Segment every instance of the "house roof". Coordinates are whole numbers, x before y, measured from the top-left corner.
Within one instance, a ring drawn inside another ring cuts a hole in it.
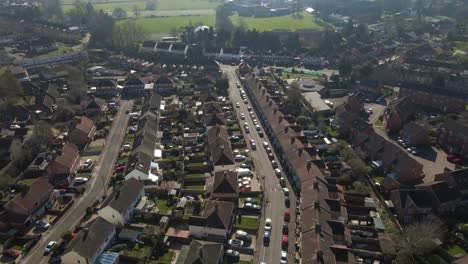
[[[105,100],[101,98],[88,98],[84,100],[79,104],[82,106],[87,109],[91,109],[94,108],[98,109],[102,109],[102,107],[106,104],[106,100]]]
[[[116,81],[111,79],[97,79],[93,80],[93,82],[96,87],[105,87],[107,86],[116,87],[117,85]]]
[[[401,116],[402,120],[402,121],[406,121],[408,118],[414,114],[415,109],[414,105],[408,97],[403,97],[391,101],[388,105],[386,109],[386,114],[391,115],[397,113]]]
[[[49,83],[46,93],[47,94],[53,98],[54,98],[54,100],[58,99],[60,96],[60,94],[57,89],[57,85],[52,83]]]
[[[3,207],[7,208],[6,209],[14,212],[18,214],[28,215],[30,211],[38,206],[38,202],[42,200],[45,195],[49,195],[47,193],[53,189],[53,187],[48,181],[45,177],[42,177],[37,180],[28,188],[26,192],[21,193],[17,195]]]
[[[203,104],[203,112],[207,114],[220,113],[222,113],[222,109],[220,103],[215,101],[210,101],[212,102],[207,102]],[[206,101],[205,99],[204,101]],[[216,99],[217,101],[217,98]]]
[[[173,43],[171,49],[172,50],[184,51],[187,46],[186,44],[180,43]]]
[[[126,86],[131,85],[144,85],[144,82],[139,78],[135,76],[130,76],[128,80],[127,80],[125,84]]]
[[[432,206],[430,194],[425,190],[411,189],[399,189],[401,190],[396,190],[392,192],[398,192],[401,203],[401,205],[403,208],[407,205],[406,204],[408,198],[412,200],[417,207],[422,208],[431,208]]]
[[[177,263],[180,264],[218,264],[224,253],[224,248],[223,244],[194,240],[193,240],[189,247],[186,255],[181,254],[183,261]]]
[[[208,200],[206,202],[201,216],[194,216],[190,217],[189,224],[191,225],[208,227],[210,228],[223,229],[227,230],[230,226],[233,214],[234,203],[222,201],[218,201]]]
[[[404,125],[401,132],[402,134],[407,135],[413,137],[423,136],[428,134],[429,132],[430,134],[430,127],[428,124],[413,122],[415,121],[412,121]]]
[[[238,185],[237,178],[238,180],[237,172],[235,171],[217,171],[219,172],[215,172],[213,184],[213,193],[230,194],[237,194],[238,192]]]
[[[434,196],[442,203],[453,201],[459,198],[459,193],[448,185],[445,181],[433,181],[435,182],[431,182],[419,184],[415,186],[418,190],[422,188],[431,190]]]
[[[466,169],[463,169],[447,172],[442,173],[435,176],[435,181],[443,180],[448,182],[446,183],[448,183],[450,187],[456,187],[460,190],[463,190],[468,189],[468,168],[464,168]]]
[[[204,117],[204,122],[206,127],[217,125],[225,125],[226,123],[226,121],[224,115],[221,113],[216,113],[214,114],[206,114]]]
[[[75,144],[67,142],[61,149],[61,153],[55,160],[52,164],[53,165],[55,174],[68,174],[72,168],[75,160],[79,155],[79,151],[77,146]]]
[[[81,116],[77,123],[75,127],[70,133],[69,138],[71,139],[82,134],[86,135],[86,136],[90,135],[90,134],[93,129],[94,125],[94,121],[90,119],[85,116]]]
[[[460,135],[460,137],[468,137],[468,125],[458,121],[451,119],[450,119],[443,123],[441,127],[447,130],[455,132],[456,135]]]
[[[115,190],[111,195],[105,205],[114,209],[121,214],[125,213],[140,194],[143,189],[144,185],[137,179],[132,178],[127,180],[119,190]]]
[[[143,43],[143,47],[146,48],[154,48],[156,44],[156,42],[154,41],[144,41]]]
[[[209,128],[207,132],[208,145],[211,155],[212,161],[214,166],[221,165],[228,165],[235,164],[234,158],[230,141],[229,136],[227,129],[223,126],[216,125]]]
[[[174,80],[171,78],[167,76],[164,75],[160,77],[156,80],[155,85],[172,85],[174,84]]]
[[[96,256],[99,252],[101,247],[112,234],[115,230],[115,226],[107,221],[101,217],[98,217],[94,220],[93,220],[89,226],[79,231],[75,238],[71,240],[71,241],[67,248],[66,253],[73,251],[82,257],[87,259],[91,259]]]

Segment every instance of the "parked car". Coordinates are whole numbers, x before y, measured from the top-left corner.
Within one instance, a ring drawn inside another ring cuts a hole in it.
[[[277,168],[277,169],[274,170],[276,175],[277,176],[281,176],[281,170]]]
[[[239,239],[231,239],[228,241],[228,245],[231,247],[235,247],[239,248],[244,246],[244,241],[243,241]]]
[[[269,218],[268,217],[265,221],[265,224],[264,229],[268,231],[271,231],[272,227],[272,220]]]
[[[18,257],[21,253],[20,251],[12,249],[6,249],[1,253],[7,255],[13,258],[14,258]]]
[[[78,185],[86,183],[88,180],[87,178],[79,177],[78,177],[74,179],[74,185]]]
[[[245,241],[251,241],[251,237],[252,238],[250,234],[242,230],[237,230],[235,235],[236,239],[242,240]]]
[[[240,83],[238,82],[236,84],[238,89],[239,87],[240,89]]]
[[[259,205],[248,203],[247,202],[244,206],[244,208],[249,209],[261,210],[261,206]]]
[[[57,242],[55,241],[50,241],[46,246],[44,250],[44,251],[45,254],[49,254],[54,249],[57,244]]]
[[[44,221],[38,221],[35,223],[35,227],[39,229],[47,230],[50,226],[50,224]]]
[[[270,240],[270,231],[264,231],[264,238],[263,236],[264,240],[264,244],[267,246],[269,244]]]
[[[288,246],[288,235],[283,235],[282,238],[282,246],[283,248],[287,248]]]
[[[287,196],[286,195],[284,202],[285,200],[285,207],[289,208],[290,206],[290,198]]]
[[[280,180],[280,184],[282,188],[285,188],[286,186],[286,181],[284,177],[281,177]]]
[[[244,120],[245,118],[245,116],[242,112],[240,116],[241,120]]]
[[[272,160],[271,163],[273,167],[274,168],[278,168],[278,165],[276,161],[274,160]]]
[[[239,102],[236,102],[236,106],[235,104],[236,108],[237,108],[241,107],[240,106]]]
[[[283,222],[282,229],[283,236],[284,234],[288,234],[289,230],[288,222]]]
[[[290,218],[290,211],[289,209],[285,209],[284,214],[284,221],[289,222]]]
[[[268,142],[264,141],[263,144],[263,145],[266,149],[269,145]]]
[[[238,251],[230,249],[228,249],[225,254],[225,256],[233,261],[238,261],[240,257],[240,253]]]
[[[415,147],[410,147],[406,149],[408,150],[407,151],[412,154],[415,155],[419,154],[418,153],[418,149]]]
[[[244,101],[245,104],[248,104],[248,100],[246,98]]]
[[[267,154],[269,159],[272,160],[274,160],[274,155],[271,153],[269,153]]]
[[[256,144],[255,143],[251,143],[251,148],[252,150],[256,150]]]
[[[283,192],[285,196],[289,196],[289,189],[285,187],[284,189],[283,187]]]
[[[245,205],[245,203],[258,204],[258,201],[255,199],[248,197],[249,198],[245,198],[244,203]]]
[[[84,163],[84,167],[87,168],[91,166],[92,164],[92,160],[91,159],[87,159]]]
[[[261,131],[258,132],[259,137],[263,138],[264,137],[264,133]]]
[[[287,262],[287,252],[285,251],[281,251],[281,255],[280,264],[286,264]]]
[[[243,161],[247,158],[243,155],[236,155],[235,158],[236,161]]]

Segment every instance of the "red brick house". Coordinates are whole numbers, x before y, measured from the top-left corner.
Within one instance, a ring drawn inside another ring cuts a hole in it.
[[[0,231],[6,231],[11,228],[17,228],[23,231],[45,213],[46,208],[48,208],[55,202],[55,197],[53,194],[53,186],[48,182],[47,178],[39,178],[28,188],[21,193],[17,194],[13,199],[3,206],[3,209],[0,213]]]
[[[432,213],[432,200],[430,195],[428,191],[421,189],[400,189],[392,191],[390,196],[396,212],[398,220],[402,223],[409,224],[419,220],[425,218]]]
[[[468,124],[459,121],[453,120],[448,120],[440,127],[438,141],[437,139],[438,144],[444,148],[450,153],[458,155],[464,158],[468,158]]]
[[[387,107],[385,111],[383,120],[383,124],[387,132],[394,132],[398,130],[413,116],[414,112],[414,107],[412,102],[406,97],[401,97],[403,98],[396,99],[390,102]]]
[[[238,176],[236,171],[233,170],[229,171],[217,171],[214,176],[207,179],[206,184],[206,190],[211,193],[211,199],[226,201],[237,203],[239,196],[238,189]]]
[[[454,171],[448,171],[435,175],[435,177],[434,181],[443,181],[447,183],[450,187],[455,189],[455,190],[461,194],[462,198],[465,202],[468,201],[468,168],[465,168],[467,169],[463,169]]]
[[[347,104],[350,110],[355,113],[358,113],[364,110],[365,96],[362,92],[357,92],[352,94],[348,97],[348,101]]]
[[[450,187],[446,182],[442,181],[436,181],[415,185],[416,189],[425,190],[430,194],[432,201],[433,209],[440,214],[454,212],[456,208],[460,203],[461,199],[461,195],[454,187]]]
[[[69,136],[69,140],[70,142],[75,144],[81,149],[83,149],[93,138],[96,131],[96,126],[94,125],[94,121],[84,116],[82,116],[78,121],[74,129],[70,132]]]
[[[49,166],[47,170],[47,174],[51,183],[55,186],[63,187],[68,185],[74,177],[78,168],[80,161],[80,157],[78,148],[75,144],[71,143],[66,143],[58,153],[57,157]]]
[[[90,118],[94,120],[96,120],[102,117],[105,113],[107,106],[106,102],[104,99],[98,98],[88,98],[81,102],[81,106],[85,115]]]

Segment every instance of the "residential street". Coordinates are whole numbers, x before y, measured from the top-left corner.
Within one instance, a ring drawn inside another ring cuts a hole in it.
[[[73,206],[63,215],[61,219],[46,232],[43,235],[41,239],[25,258],[16,260],[17,262],[34,264],[41,263],[47,263],[49,257],[42,256],[44,249],[48,242],[52,240],[58,241],[63,233],[68,230],[72,230],[77,225],[78,225],[85,214],[86,209],[93,204],[96,200],[101,199],[107,187],[108,182],[113,172],[115,162],[118,156],[122,142],[126,133],[128,116],[125,112],[126,109],[131,109],[132,102],[121,100],[120,107],[118,112],[114,119],[113,125],[107,138],[105,146],[97,163],[92,172],[90,180],[86,186],[86,192],[76,200]]]
[[[259,228],[257,240],[257,247],[255,251],[254,263],[266,262],[267,263],[279,263],[281,255],[282,230],[283,216],[285,208],[283,191],[279,183],[279,178],[276,176],[267,153],[263,145],[264,140],[271,145],[266,135],[262,138],[259,136],[251,117],[247,108],[250,103],[247,106],[243,101],[236,83],[240,82],[235,71],[236,67],[223,65],[222,69],[229,79],[230,85],[230,97],[233,104],[239,102],[240,108],[235,108],[238,118],[242,112],[246,117],[244,121],[239,118],[241,128],[246,121],[250,129],[250,134],[244,134],[247,142],[252,139],[256,142],[257,150],[249,152],[253,161],[257,175],[262,185],[264,193],[263,215],[261,223]],[[263,243],[264,225],[264,220],[271,217],[273,225],[269,246],[265,247]],[[289,248],[293,250],[292,244],[294,244],[294,231],[291,227],[290,223],[290,229]],[[291,196],[291,206],[294,207],[295,199]],[[296,219],[291,211],[291,223]],[[294,254],[290,251],[289,258],[291,262]],[[276,154],[275,159],[279,164]],[[261,131],[265,131],[262,126]],[[250,143],[248,143],[250,149]]]

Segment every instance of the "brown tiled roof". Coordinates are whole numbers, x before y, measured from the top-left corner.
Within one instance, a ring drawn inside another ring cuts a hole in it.
[[[218,165],[230,165],[235,163],[231,145],[228,132],[224,126],[215,125],[209,128],[207,132],[208,147],[212,157],[213,165],[217,166]]]
[[[17,214],[27,215],[38,206],[38,202],[42,200],[45,195],[49,195],[49,191],[53,190],[53,186],[49,183],[47,179],[43,177],[41,177],[32,184],[27,191],[28,192],[21,193],[17,195],[10,201],[4,206],[7,210],[11,211]]]
[[[132,179],[126,180],[124,184],[119,190],[115,190],[109,198],[106,206],[109,206],[115,210],[120,213],[125,213],[140,194],[143,189],[144,185],[138,180],[134,178],[130,178]]]
[[[232,193],[237,194],[238,192],[237,172],[235,171],[217,171],[219,172],[215,172],[213,186],[213,193],[217,193],[226,194]]]
[[[402,134],[409,135],[413,137],[423,136],[429,133],[430,131],[430,126],[427,124],[423,124],[412,121],[406,124],[405,124],[401,131]]]
[[[393,100],[389,103],[386,109],[387,114],[391,114],[398,113],[401,117],[402,121],[406,121],[408,118],[414,114],[415,109],[414,105],[409,98],[405,97],[404,97]]]
[[[190,246],[186,255],[181,254],[182,259],[184,256],[185,258],[181,264],[218,264],[221,260],[224,253],[224,248],[223,244],[194,240],[193,240]]]
[[[204,117],[205,126],[209,126],[220,125],[225,125],[225,118],[223,114],[221,113],[218,113],[214,114],[206,114]]]
[[[61,151],[61,153],[55,160],[52,164],[53,168],[53,172],[56,174],[66,174],[70,173],[73,167],[75,159],[79,156],[79,152],[78,148],[75,144],[71,143],[66,143],[63,147]]]
[[[222,109],[219,102],[208,102],[203,104],[203,112],[206,114],[222,113]]]
[[[79,120],[74,129],[70,133],[69,137],[71,138],[77,133],[81,133],[88,136],[91,132],[93,129],[94,125],[94,121],[90,119],[85,116],[81,116]]]
[[[205,204],[205,206],[201,216],[194,216],[190,217],[189,223],[190,225],[201,226],[212,228],[221,229],[228,229],[231,223],[232,218],[233,214],[234,204],[230,202],[218,201],[208,200]]]
[[[458,192],[452,188],[450,188],[448,184],[446,182],[442,181],[433,181],[435,182],[430,182],[416,185],[415,187],[418,189],[427,189],[431,190],[434,195],[438,200],[441,204],[442,203],[453,201],[459,198],[460,196]]]
[[[461,136],[459,137],[468,137],[468,125],[457,121],[452,119],[448,119],[441,127],[442,128],[444,128],[449,131],[453,131],[456,134]]]

